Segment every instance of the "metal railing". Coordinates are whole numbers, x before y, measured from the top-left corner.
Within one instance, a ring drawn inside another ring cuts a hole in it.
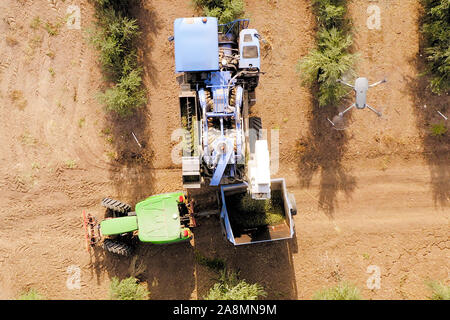
[[[248,27],[250,20],[248,19],[238,19],[233,21],[226,24],[219,24],[218,27],[219,32],[223,33],[227,38],[230,38],[230,35],[236,35],[238,36],[241,30],[248,28]]]

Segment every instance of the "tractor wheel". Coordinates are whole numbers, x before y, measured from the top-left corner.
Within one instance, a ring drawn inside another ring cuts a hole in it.
[[[291,206],[291,213],[292,215],[296,215],[297,213],[297,207],[295,198],[294,194],[290,193],[289,192],[288,198],[290,202]]]
[[[256,104],[256,95],[254,89],[248,92],[248,103],[250,107],[251,107]]]
[[[249,129],[252,130],[252,129],[255,130],[256,136],[258,141],[260,138],[260,129],[262,129],[262,121],[260,117],[249,117]]]
[[[254,153],[255,151],[255,145],[256,141],[260,139],[261,137],[262,122],[260,117],[249,117],[249,139],[250,153]]]
[[[224,219],[221,217],[220,216],[220,221],[221,233],[223,238],[225,242],[229,242],[227,235]]]
[[[115,241],[110,239],[105,239],[103,243],[103,248],[108,252],[124,256],[130,256],[132,253],[132,247],[124,243]]]
[[[104,198],[102,201],[101,205],[113,211],[113,212],[117,212],[121,214],[125,214],[126,215],[130,210],[131,212],[131,206],[127,204],[120,202],[120,201],[108,198]]]

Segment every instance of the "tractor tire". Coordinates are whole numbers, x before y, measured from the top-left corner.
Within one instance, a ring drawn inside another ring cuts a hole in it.
[[[262,122],[260,117],[249,117],[249,141],[250,153],[254,153],[255,151],[255,145],[256,141],[260,139],[261,137]]]
[[[256,95],[254,89],[248,92],[248,105],[251,107],[255,105],[256,103]]]
[[[111,253],[127,257],[131,255],[133,251],[131,246],[127,245],[127,244],[109,239],[105,239],[103,243],[103,248],[107,251]]]
[[[297,207],[295,197],[293,193],[289,193],[288,198],[291,205],[291,215],[296,215],[297,213]]]
[[[108,198],[104,198],[101,203],[101,205],[111,210],[120,214],[125,215],[130,211],[131,211],[131,206],[125,203],[120,202],[120,201]]]
[[[255,130],[256,136],[258,141],[260,138],[260,129],[262,129],[262,121],[260,117],[249,117],[249,129],[252,130],[252,129]]]
[[[224,241],[228,241],[227,234],[226,230],[225,225],[224,219],[221,217],[220,218],[221,235],[222,235]]]

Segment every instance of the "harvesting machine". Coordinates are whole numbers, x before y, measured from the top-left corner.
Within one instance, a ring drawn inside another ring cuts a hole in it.
[[[260,139],[261,119],[248,116],[249,108],[254,99],[260,73],[260,36],[256,30],[248,28],[249,19],[240,19],[221,26],[214,17],[177,18],[174,23],[175,71],[180,74],[177,79],[181,89],[179,96],[181,123],[185,133],[183,140],[182,163],[183,187],[188,188],[199,188],[203,185],[216,186],[235,183],[248,182],[249,191],[254,199],[270,199],[270,177],[269,154],[267,141]]]

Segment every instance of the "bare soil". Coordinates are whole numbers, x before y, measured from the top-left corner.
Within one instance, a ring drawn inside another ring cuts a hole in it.
[[[346,280],[357,284],[364,299],[425,299],[430,295],[424,281],[431,279],[449,282],[450,152],[449,135],[439,138],[430,136],[430,125],[442,120],[435,110],[448,114],[449,96],[436,97],[427,93],[425,79],[418,76],[422,69],[418,28],[419,8],[417,1],[383,0],[371,1],[381,8],[381,30],[369,30],[366,25],[367,7],[358,1],[349,1],[349,14],[354,26],[354,51],[360,53],[356,72],[374,82],[386,76],[389,82],[369,91],[368,102],[383,112],[382,119],[365,109],[349,112],[346,131],[334,131],[328,121],[346,104],[327,109],[317,107],[308,88],[302,87],[294,66],[314,45],[315,21],[309,1],[246,0],[246,13],[254,27],[269,41],[262,63],[263,71],[253,112],[261,117],[264,128],[279,129],[280,164],[274,177],[284,177],[297,200],[296,237],[291,241],[241,247],[236,248],[224,241],[216,218],[202,219],[191,243],[175,246],[140,246],[135,257],[127,259],[107,255],[100,250],[86,251],[81,216],[83,209],[100,219],[105,215],[99,203],[106,195],[132,204],[148,195],[182,189],[180,165],[172,162],[171,153],[178,141],[171,134],[179,126],[178,89],[174,74],[173,45],[167,41],[175,18],[196,15],[188,0],[147,0],[135,11],[143,31],[139,54],[144,66],[149,102],[137,115],[125,121],[106,114],[94,96],[104,85],[95,50],[86,41],[86,29],[93,24],[93,6],[88,0],[72,0],[81,10],[81,30],[69,30],[63,23],[57,35],[52,35],[44,28],[47,21],[54,24],[67,13],[68,1],[6,0],[0,4],[0,113],[2,119],[0,153],[0,299],[13,299],[33,287],[50,299],[106,299],[111,277],[134,275],[148,284],[152,299],[202,299],[214,282],[216,274],[195,262],[195,249],[206,256],[222,258],[250,282],[259,282],[266,287],[269,299],[310,299],[316,290]],[[381,289],[369,290],[366,285],[370,265],[379,266],[381,274]],[[66,283],[71,274],[68,268],[71,264],[81,268],[81,289],[68,289]],[[37,15],[42,22],[36,29],[30,25]],[[133,131],[143,148],[139,147],[132,136]]]

